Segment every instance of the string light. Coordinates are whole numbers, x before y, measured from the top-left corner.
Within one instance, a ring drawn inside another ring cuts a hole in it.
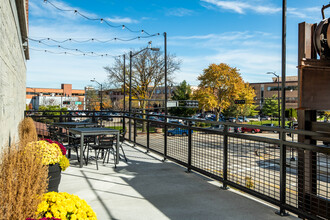
[[[29,49],[35,51],[44,52],[48,53],[61,55],[62,54],[66,55],[81,56],[99,57],[110,57],[117,58],[121,56],[122,55],[117,55],[103,54],[98,54],[94,52],[87,52],[92,54],[91,55],[83,52],[82,51],[78,51],[80,52],[79,54],[75,53],[68,52],[66,51],[60,52],[48,50],[34,48],[30,47]]]
[[[103,43],[107,43],[113,41],[126,41],[124,42],[131,41],[135,41],[133,40],[144,38],[144,39],[149,38],[160,35],[161,34],[157,33],[153,35],[143,36],[139,36],[131,38],[126,38],[128,39],[122,38],[118,38],[116,37],[111,39],[105,40],[101,40],[94,38],[87,39],[85,40],[81,40],[70,38],[63,40],[58,40],[50,38],[46,38],[36,39],[28,37],[27,39],[29,40],[38,42],[39,41],[43,42],[44,41],[52,41],[58,43],[64,43],[68,41],[79,43],[96,42]]]
[[[45,43],[41,41],[39,41],[39,43],[49,47],[57,47],[64,50],[68,50],[78,52],[87,54],[90,53],[90,54],[94,54],[98,55],[98,53],[92,52],[93,51],[89,52],[86,52],[82,51],[79,49],[70,48],[59,45],[50,45]],[[101,55],[100,53],[99,55]]]
[[[124,25],[114,25],[110,23],[105,19],[101,18],[91,18],[87,16],[75,9],[64,9],[59,7],[55,4],[48,0],[44,0],[44,3],[48,3],[56,9],[60,11],[71,12],[72,12],[76,15],[79,15],[84,18],[88,20],[94,20],[101,21],[101,23],[104,23],[108,25],[109,27],[114,28],[120,28],[125,29],[133,33],[144,33],[149,36],[154,36],[159,35],[159,33],[153,34],[151,34],[147,32],[144,30],[133,30]]]

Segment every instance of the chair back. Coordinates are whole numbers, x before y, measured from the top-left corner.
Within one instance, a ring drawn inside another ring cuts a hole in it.
[[[112,146],[116,137],[114,136],[100,136],[99,139],[99,145],[102,146]]]
[[[120,138],[119,136],[120,142],[124,142],[126,133],[128,131],[125,129],[120,129]]]

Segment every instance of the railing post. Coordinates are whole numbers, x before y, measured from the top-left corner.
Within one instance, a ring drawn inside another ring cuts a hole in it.
[[[286,146],[282,143],[285,141],[286,137],[286,135],[284,131],[282,129],[280,132],[280,210],[275,213],[281,216],[286,216],[290,215],[285,211],[284,205],[286,204]]]
[[[136,119],[134,119],[133,123],[134,121],[134,139],[133,137],[134,141],[134,148],[136,144],[137,128],[136,123]]]
[[[167,122],[167,115],[165,115],[164,126],[164,154],[163,161],[165,161],[167,157],[167,145],[168,131],[167,133],[168,129],[166,124]]]
[[[63,121],[62,116],[62,111],[60,111],[60,116],[59,121],[62,122]]]
[[[125,115],[125,111],[123,114],[123,119],[122,117],[123,123],[122,121],[123,125],[121,126],[123,126],[123,130],[127,130],[126,129],[125,121],[126,123]]]
[[[191,167],[192,153],[192,136],[191,121],[188,121],[188,163],[187,172],[190,172],[191,171]]]
[[[227,184],[228,164],[228,125],[224,125],[224,131],[223,129],[224,134],[223,141],[224,148],[223,153],[223,184],[222,189],[226,190],[227,188],[228,190]]]
[[[95,118],[95,110],[93,110],[92,117],[92,121],[95,122],[96,121]]]
[[[149,119],[149,115],[148,113],[146,119],[147,117],[147,153],[149,153],[150,143],[150,126]]]

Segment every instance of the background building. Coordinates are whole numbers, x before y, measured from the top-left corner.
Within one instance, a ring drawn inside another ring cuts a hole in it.
[[[272,77],[273,82],[254,83],[250,83],[250,87],[251,86],[255,89],[256,95],[255,99],[256,103],[259,107],[257,109],[261,109],[264,103],[266,98],[271,98],[275,95],[277,98],[278,94],[278,81],[277,77]],[[286,77],[286,108],[294,108],[294,109],[298,107],[298,77],[296,76],[290,76]],[[279,77],[279,82],[280,98],[281,96],[281,83],[282,79],[283,78]]]
[[[29,57],[28,43],[26,39],[28,35],[28,0],[1,0],[0,3],[0,128],[0,148],[8,144],[12,143],[13,140],[18,141],[18,124],[24,118],[25,102],[26,74],[26,61]]]
[[[122,103],[124,98],[124,94],[122,89],[121,88],[117,88],[115,89],[109,89],[104,91],[103,94],[107,95],[110,99],[114,107],[118,106],[123,107],[118,103]],[[156,88],[153,95],[150,99],[157,100],[165,100],[165,89],[164,85]],[[174,93],[177,87],[178,86],[173,86],[168,86],[168,100],[170,100]],[[156,101],[150,101],[149,104],[148,108],[152,108],[154,104],[161,105],[162,107],[164,102]],[[192,94],[197,88],[197,86],[190,86],[192,91]],[[128,100],[129,98],[129,90],[127,89],[126,99]],[[150,93],[153,88],[154,87],[149,87],[149,88]],[[126,107],[128,110],[128,103]],[[137,101],[132,101],[135,102]]]
[[[45,88],[26,88],[26,104],[28,105],[29,109],[38,110],[39,106],[46,105],[57,105],[68,108],[68,110],[84,110],[85,94],[85,90],[72,89],[72,84],[61,84],[61,89]]]

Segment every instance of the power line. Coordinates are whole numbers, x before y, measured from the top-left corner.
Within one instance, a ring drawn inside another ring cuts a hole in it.
[[[88,20],[95,21],[101,21],[99,22],[104,23],[107,25],[112,28],[119,28],[126,29],[131,32],[134,33],[144,33],[149,36],[154,36],[159,35],[159,33],[151,34],[144,30],[133,30],[128,27],[124,25],[113,25],[109,23],[106,19],[100,18],[91,18],[87,16],[75,9],[63,9],[59,7],[50,1],[48,0],[44,0],[44,3],[48,3],[56,9],[60,11],[67,12],[72,12],[75,14],[79,15],[84,18]]]
[[[144,39],[153,37],[159,35],[159,33],[156,34],[147,36],[139,36],[131,38],[126,39],[124,38],[114,38],[106,40],[101,40],[96,38],[92,38],[84,40],[81,40],[70,38],[63,40],[58,40],[51,38],[46,38],[36,39],[28,37],[27,39],[32,41],[39,42],[48,41],[52,41],[58,43],[72,42],[79,43],[95,42],[102,43],[107,43],[113,41],[123,41],[127,42],[128,41],[132,41],[138,39]]]

